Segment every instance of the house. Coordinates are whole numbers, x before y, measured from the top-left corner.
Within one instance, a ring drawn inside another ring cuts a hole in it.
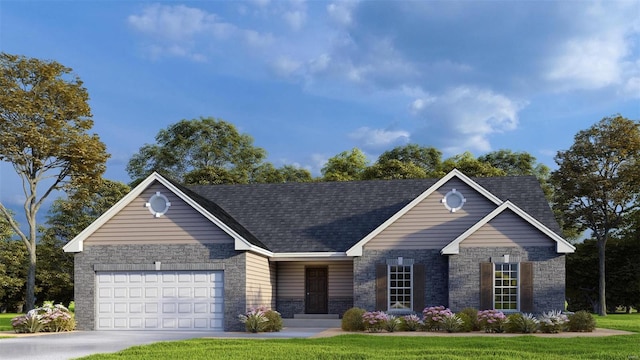
[[[79,329],[174,329],[239,330],[243,328],[236,316],[251,307],[265,305],[290,318],[297,314],[342,314],[352,306],[401,313],[422,310],[425,306],[444,305],[456,312],[466,307],[533,313],[563,308],[565,297],[565,255],[576,249],[559,235],[559,229],[536,177],[469,178],[455,169],[441,179],[198,186],[183,186],[155,172],[64,247],[65,252],[75,252],[75,286],[76,318]]]

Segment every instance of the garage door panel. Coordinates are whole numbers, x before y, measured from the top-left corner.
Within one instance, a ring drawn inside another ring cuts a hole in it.
[[[97,272],[96,277],[96,326],[98,330],[153,329],[159,330],[184,329],[223,330],[223,271],[167,271],[163,272],[141,271],[130,272]]]

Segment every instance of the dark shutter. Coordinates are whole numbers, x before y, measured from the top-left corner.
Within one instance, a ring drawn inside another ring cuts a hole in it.
[[[533,262],[520,262],[520,312],[533,312]]]
[[[421,313],[425,306],[425,286],[426,288],[425,279],[425,266],[422,264],[413,264],[413,310],[416,312]]]
[[[387,275],[387,264],[377,264],[376,267],[376,310],[387,311],[388,303],[387,288],[388,290]]]
[[[493,308],[493,269],[494,263],[484,262],[480,264],[480,310],[485,310]]]

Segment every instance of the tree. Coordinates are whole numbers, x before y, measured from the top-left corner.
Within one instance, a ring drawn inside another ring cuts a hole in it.
[[[309,171],[305,169],[290,165],[285,165],[280,168],[275,168],[272,163],[267,162],[255,168],[252,174],[250,182],[255,183],[275,183],[298,182],[309,182],[313,181],[313,177]]]
[[[501,150],[490,152],[477,158],[478,160],[489,164],[495,168],[503,170],[506,176],[525,176],[529,175],[536,176],[543,190],[547,199],[551,202],[553,189],[549,183],[550,169],[545,165],[537,162],[534,156],[526,152],[514,152],[510,150],[502,149]]]
[[[99,181],[105,169],[105,163],[108,157],[105,146],[96,134],[87,133],[93,126],[87,91],[79,77],[71,75],[71,69],[53,61],[47,61],[0,53],[0,161],[10,162],[22,182],[25,199],[24,208],[28,229],[25,234],[6,207],[0,203],[0,212],[24,244],[29,254],[26,290],[26,310],[33,309],[35,301],[36,249],[37,230],[36,216],[46,198],[54,191],[71,189],[85,186],[89,187]]]
[[[497,168],[486,162],[481,161],[477,159],[469,152],[466,152],[447,159],[442,164],[440,177],[454,169],[457,169],[466,175],[472,177],[483,177],[504,176],[507,174],[504,170]]]
[[[562,217],[561,225],[575,226],[581,230],[590,230],[597,243],[599,276],[598,281],[598,314],[606,316],[606,294],[605,253],[607,241],[612,233],[623,228],[626,215],[639,207],[640,183],[640,123],[618,115],[610,117],[606,117],[588,129],[578,132],[574,138],[574,143],[569,150],[558,152],[555,160],[559,168],[552,173],[551,180],[554,187],[555,204]]]
[[[344,151],[329,159],[321,171],[324,181],[347,181],[360,180],[364,171],[367,167],[368,161],[366,156],[362,151],[357,148],[354,148],[350,151]]]
[[[7,311],[18,311],[24,300],[24,288],[26,272],[26,252],[24,246],[18,241],[12,240],[14,232],[9,224],[4,217],[0,217],[0,284],[3,284],[0,288],[0,313]]]
[[[383,162],[377,162],[373,165],[365,169],[361,177],[363,180],[382,179],[413,179],[426,178],[427,174],[424,169],[412,162],[405,162],[395,159],[390,159]]]
[[[97,187],[91,189],[79,188],[69,192],[66,197],[56,199],[50,208],[47,218],[47,226],[42,232],[42,237],[38,246],[38,258],[42,260],[36,276],[39,299],[67,303],[73,299],[73,254],[63,252],[62,247],[76,236],[130,191],[129,186],[121,182],[104,179]]]
[[[266,155],[265,150],[254,146],[251,136],[239,133],[235,126],[223,120],[203,117],[191,120],[182,120],[160,131],[156,136],[156,144],[145,144],[130,160],[126,169],[134,183],[139,182],[154,171],[159,171],[178,181],[189,184],[248,183],[251,171],[262,162]]]
[[[407,145],[395,147],[394,149],[385,152],[380,155],[376,163],[380,165],[381,168],[395,166],[387,163],[394,159],[404,164],[414,164],[409,168],[417,167],[423,170],[425,175],[421,177],[437,177],[437,172],[441,165],[441,161],[442,153],[438,150],[432,147],[422,147],[416,144],[407,144]]]

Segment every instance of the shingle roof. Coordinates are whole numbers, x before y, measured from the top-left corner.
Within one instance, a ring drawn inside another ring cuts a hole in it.
[[[194,186],[182,187],[197,201],[218,216],[253,244],[274,252],[342,252],[346,251],[438,181],[440,179],[419,179],[415,180],[383,180],[338,182]],[[476,182],[502,200],[509,200],[558,234],[559,228],[536,178],[532,176],[517,177],[473,178]]]

